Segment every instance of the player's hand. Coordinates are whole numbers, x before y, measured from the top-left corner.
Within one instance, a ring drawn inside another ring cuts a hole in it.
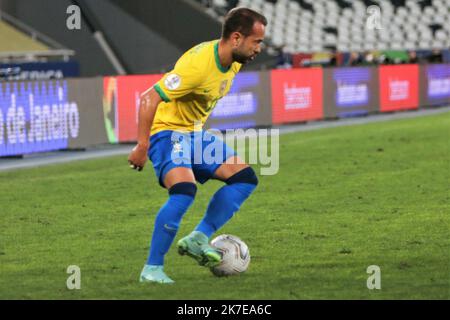
[[[147,154],[149,146],[150,145],[145,145],[137,144],[132,150],[128,158],[128,161],[130,168],[135,170],[142,171],[144,167],[147,160]]]

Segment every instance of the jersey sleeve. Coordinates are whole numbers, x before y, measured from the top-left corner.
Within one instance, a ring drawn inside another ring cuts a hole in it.
[[[173,70],[165,74],[154,86],[154,88],[165,102],[178,99],[188,94],[197,88],[201,84],[204,79],[201,65],[196,61],[195,56],[188,53],[181,57],[176,64]]]

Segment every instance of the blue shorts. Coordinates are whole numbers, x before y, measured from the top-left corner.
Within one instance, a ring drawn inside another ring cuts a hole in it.
[[[178,167],[184,167],[192,169],[196,180],[202,184],[213,177],[216,170],[229,158],[238,154],[221,140],[221,139],[207,131],[187,132],[181,132],[169,130],[164,130],[155,134],[150,137],[150,148],[148,152],[148,157],[153,164],[154,169],[160,185],[165,188],[163,183],[165,175],[172,169]]]

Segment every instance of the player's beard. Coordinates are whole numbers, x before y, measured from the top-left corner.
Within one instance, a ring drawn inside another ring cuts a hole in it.
[[[242,64],[245,64],[251,61],[251,58],[254,56],[248,56],[238,52],[232,52],[232,57],[234,62],[235,61]]]

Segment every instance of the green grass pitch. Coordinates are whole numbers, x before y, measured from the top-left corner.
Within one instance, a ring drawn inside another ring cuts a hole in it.
[[[166,271],[177,283],[172,286],[138,283],[138,277],[147,255],[155,214],[166,198],[166,191],[159,187],[150,164],[140,173],[129,170],[125,156],[107,158],[0,173],[0,299],[450,299],[450,112],[440,115],[280,135],[280,170],[276,176],[261,176],[258,188],[237,214],[219,233],[230,233],[240,237],[249,245],[252,258],[249,270],[240,276],[219,279],[189,258],[179,256],[174,245],[166,258]],[[221,184],[215,180],[199,187],[196,201],[184,218],[175,241],[192,230],[202,216],[210,197]],[[81,269],[81,290],[68,290],[66,286],[68,265],[78,265]],[[369,290],[366,285],[368,265],[378,265],[381,269],[381,290]]]

